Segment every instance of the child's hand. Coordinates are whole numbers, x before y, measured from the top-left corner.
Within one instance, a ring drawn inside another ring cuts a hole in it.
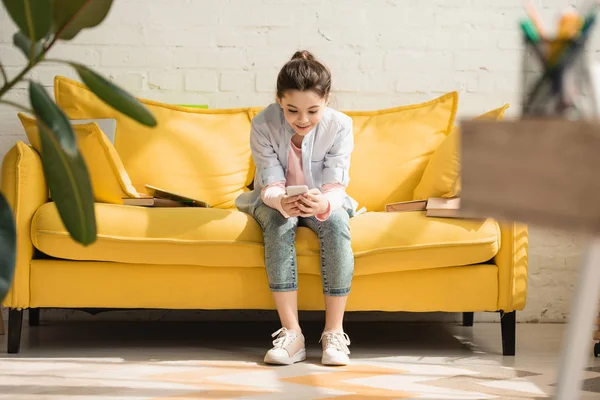
[[[300,212],[301,212],[300,216],[305,217],[313,216],[325,213],[330,205],[327,200],[321,193],[318,189],[311,189],[310,191],[300,196],[297,206]]]
[[[297,205],[301,196],[301,195],[292,196],[284,195],[281,200],[281,204],[282,208],[285,212],[285,213],[291,217],[295,217],[300,216],[301,213]]]

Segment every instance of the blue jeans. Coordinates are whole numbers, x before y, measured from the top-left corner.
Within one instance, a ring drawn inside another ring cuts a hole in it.
[[[295,240],[297,226],[306,226],[316,233],[320,243],[321,265],[321,274],[324,294],[328,296],[345,296],[349,294],[354,270],[354,258],[351,243],[348,212],[341,208],[334,211],[326,221],[319,221],[314,216],[306,218],[300,217],[285,218],[279,211],[261,203],[255,211],[254,217],[260,225],[263,231],[265,254],[265,263],[269,286],[271,291],[297,291],[298,285]]]

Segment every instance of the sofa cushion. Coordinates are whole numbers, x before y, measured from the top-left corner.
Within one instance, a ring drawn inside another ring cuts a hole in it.
[[[364,206],[369,211],[383,211],[386,203],[412,200],[414,190],[420,180],[431,155],[449,133],[455,120],[458,103],[458,92],[452,92],[424,103],[374,111],[345,111],[353,120],[355,147],[352,154],[349,174],[350,182],[347,190],[348,194],[358,201],[360,207]]]
[[[461,184],[460,175],[460,161],[459,157],[460,143],[460,130],[456,125],[450,134],[433,153],[422,176],[421,180],[415,189],[413,199],[418,200],[422,200],[434,197],[455,197],[460,195]],[[504,106],[487,112],[479,116],[474,118],[474,120],[503,120],[505,111],[510,106],[506,103]]]
[[[95,122],[88,123],[76,123],[72,125],[80,152],[87,167],[91,182],[95,201],[106,203],[123,204],[122,198],[136,198],[140,197],[132,183],[112,143]],[[23,113],[17,113],[29,140],[34,149],[40,154],[42,153],[37,120]]]
[[[355,274],[365,275],[389,272],[416,270],[475,264],[489,261],[496,255],[500,247],[500,229],[498,223],[492,219],[480,220],[426,217],[425,212],[367,212],[351,219],[352,246],[355,257]],[[318,270],[318,244],[314,236],[304,231],[297,234],[300,250],[306,249],[313,253],[317,262],[310,270]],[[309,243],[303,245],[302,241],[309,241],[308,236],[312,237]]]
[[[64,228],[53,203],[47,203],[38,210],[32,222],[32,242],[37,249],[51,256],[63,259],[175,265],[192,265],[218,267],[263,267],[264,253],[261,229],[253,218],[239,211],[231,210],[196,208],[148,208],[109,204],[96,204],[98,240],[87,248],[72,240]],[[387,272],[465,265],[485,262],[495,255],[499,247],[498,225],[493,220],[481,221],[427,218],[422,212],[408,213],[371,213],[363,214],[351,219],[352,245],[356,258],[356,275],[363,275]],[[300,273],[320,274],[319,243],[315,234],[307,228],[301,226],[298,230],[296,245]]]
[[[100,118],[114,118],[117,122],[115,147],[137,191],[146,192],[146,184],[205,201],[217,208],[234,208],[235,198],[245,191],[253,179],[253,168],[249,143],[250,121],[254,111],[250,108],[226,109],[205,109],[176,106],[149,100],[139,99],[154,115],[158,124],[155,128],[146,127],[105,104],[83,84],[63,77],[56,77],[54,90],[56,102],[71,119]]]
[[[97,203],[95,207],[97,226],[97,239],[95,243],[86,247],[78,244],[69,237],[56,210],[55,204],[51,202],[43,205],[36,213],[32,222],[32,242],[37,249],[53,257],[76,260],[111,261],[134,263],[172,264],[214,266],[262,266],[261,228],[246,214],[236,211],[219,209],[178,207],[174,208],[159,207],[153,208]]]

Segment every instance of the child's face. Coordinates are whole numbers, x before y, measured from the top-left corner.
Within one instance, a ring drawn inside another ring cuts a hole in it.
[[[321,120],[324,110],[327,105],[327,99],[321,97],[315,92],[311,90],[307,91],[287,90],[283,97],[277,99],[283,110],[285,118],[288,123],[298,135],[303,136],[307,135]]]

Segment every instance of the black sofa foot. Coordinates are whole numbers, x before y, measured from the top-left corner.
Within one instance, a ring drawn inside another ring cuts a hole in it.
[[[500,311],[501,319],[502,346],[503,351],[503,355],[508,356],[514,356],[516,351],[516,311],[506,313]]]
[[[40,309],[38,308],[30,308],[28,312],[29,322],[29,326],[31,327],[35,327],[40,325]]]
[[[7,352],[10,354],[14,354],[19,353],[20,349],[22,327],[23,315],[23,309],[15,309],[11,308],[9,311],[8,334]]]
[[[473,326],[474,320],[474,313],[472,312],[463,312],[463,326],[465,326],[469,327]]]

